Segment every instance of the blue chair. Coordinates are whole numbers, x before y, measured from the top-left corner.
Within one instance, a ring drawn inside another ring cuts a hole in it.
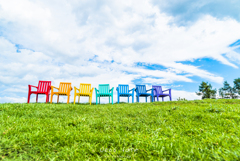
[[[154,95],[153,94],[153,89],[146,90],[146,85],[136,85],[136,90],[135,88],[136,94],[136,98],[138,103],[139,101],[139,97],[146,97],[146,103],[147,101],[147,97],[150,96],[150,101],[153,102]],[[151,93],[146,93],[149,91],[151,91]]]
[[[134,88],[130,90],[129,89],[129,85],[127,85],[119,84],[117,88],[116,87],[118,98],[118,104],[120,100],[120,97],[128,97],[128,104],[129,102],[129,97],[132,96],[132,103],[134,103],[134,91],[135,89]],[[132,91],[132,93],[129,92]]]

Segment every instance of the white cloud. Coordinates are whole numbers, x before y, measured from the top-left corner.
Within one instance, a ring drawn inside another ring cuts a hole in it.
[[[0,97],[0,102],[9,103],[25,103],[26,102],[26,98],[24,97],[16,97],[18,98],[14,97],[9,97],[3,96],[5,97]]]
[[[184,98],[188,100],[196,100],[201,99],[201,97],[196,95],[196,93],[195,92],[191,92],[176,90],[172,90],[172,94],[173,100],[177,100],[180,96],[180,98]]]

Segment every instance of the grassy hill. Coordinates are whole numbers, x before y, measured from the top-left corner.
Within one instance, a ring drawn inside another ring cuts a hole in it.
[[[191,101],[140,103],[129,104],[125,103],[112,105],[108,104],[103,105],[69,104],[0,104],[0,160],[82,160],[214,160],[240,160],[240,130],[239,126],[240,122],[240,100],[201,100],[197,101]]]

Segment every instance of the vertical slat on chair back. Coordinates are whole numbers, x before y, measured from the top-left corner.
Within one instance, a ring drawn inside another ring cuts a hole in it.
[[[129,85],[119,85],[118,90],[119,88],[119,93],[129,93]]]
[[[37,91],[40,92],[44,93],[48,92],[49,86],[51,86],[51,81],[39,81],[38,86],[38,87]]]
[[[80,86],[80,93],[90,93],[91,88],[91,84],[89,84],[81,83]]]
[[[59,92],[67,93],[69,88],[71,88],[71,83],[65,83],[61,82],[59,88]]]
[[[137,90],[138,88],[138,93],[146,93],[146,86],[144,85],[136,85]]]
[[[161,94],[162,94],[162,87],[160,86],[153,85],[152,88],[156,90],[153,91],[155,96],[156,95],[158,94],[158,95]]]
[[[109,93],[109,84],[99,84],[99,93]]]

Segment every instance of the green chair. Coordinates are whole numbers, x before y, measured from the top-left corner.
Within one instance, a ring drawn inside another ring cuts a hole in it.
[[[99,98],[99,105],[100,103],[100,97],[109,97],[109,104],[110,102],[110,97],[112,97],[112,105],[113,103],[113,92],[114,86],[111,90],[109,84],[99,84],[99,90],[95,88],[96,94],[96,106],[98,103],[98,96]]]

